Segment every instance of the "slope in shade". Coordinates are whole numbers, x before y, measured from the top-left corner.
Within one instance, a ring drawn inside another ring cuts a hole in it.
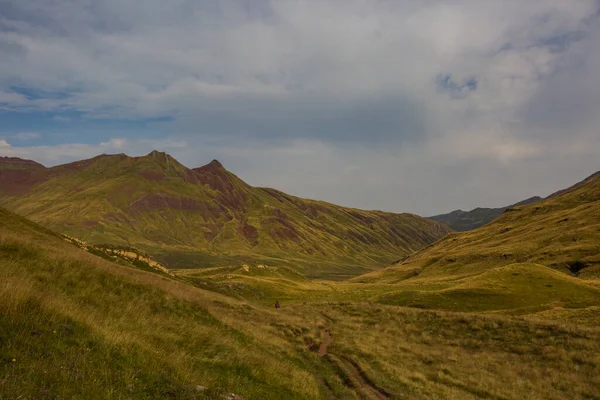
[[[252,187],[227,170],[216,160],[201,168],[189,169],[167,154],[154,151],[146,156],[106,155],[50,168],[31,168],[18,176],[4,171],[9,167],[0,168],[0,204],[22,215],[62,233],[81,238],[91,243],[121,244],[139,248],[171,268],[213,267],[249,263],[262,263],[270,265],[289,265],[308,275],[339,279],[358,274],[373,267],[383,266],[402,258],[446,235],[451,230],[445,225],[413,215],[358,210],[291,196],[273,189]],[[19,162],[5,160],[4,165],[14,165]]]

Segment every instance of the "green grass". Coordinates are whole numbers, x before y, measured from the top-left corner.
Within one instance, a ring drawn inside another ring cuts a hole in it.
[[[359,300],[395,290],[395,285],[313,281],[285,267],[243,266],[200,271],[180,271],[175,278],[119,265],[78,249],[58,236],[9,212],[0,211],[0,398],[57,398],[104,399],[137,398],[220,398],[225,393],[236,393],[245,399],[330,398],[350,399],[373,398],[374,393],[388,393],[393,398],[446,398],[450,399],[491,398],[597,398],[600,330],[575,324],[537,321],[543,314],[527,318],[420,310],[371,303]],[[191,286],[186,280],[229,279],[265,287],[266,297],[254,300],[248,293],[237,296],[221,294]],[[310,351],[324,339],[319,330],[329,325],[334,338],[327,355],[321,358]],[[273,291],[288,297],[276,311],[266,299]],[[195,391],[196,384],[210,388],[204,392]]]
[[[272,329],[272,314],[212,293],[199,290],[168,278],[111,263],[81,251],[56,237],[52,237],[15,216],[2,212],[0,223],[0,269],[2,276],[0,287],[2,325],[0,347],[0,381],[5,381],[0,387],[1,398],[34,397],[43,389],[46,397],[69,398],[157,398],[167,391],[177,398],[199,397],[192,387],[203,385],[215,391],[245,393],[246,398],[315,398],[319,388],[312,373],[312,354],[302,347],[303,339],[290,340]],[[84,385],[73,374],[80,370]],[[257,320],[262,324],[244,323],[247,319]],[[15,226],[25,228],[13,234]],[[236,323],[227,323],[232,317]]]
[[[534,321],[520,318],[418,310],[362,303],[346,303],[323,304],[324,313],[332,321],[334,340],[330,350],[337,358],[331,362],[344,362],[346,358],[352,360],[375,385],[400,398],[416,399],[433,398],[456,399],[528,399],[599,398],[600,333],[599,329],[586,329],[576,326]],[[314,305],[299,307],[299,312],[312,309]]]
[[[455,281],[443,288],[426,289],[414,284],[398,284],[396,292],[384,295],[378,300],[382,303],[443,310],[479,312],[486,311],[502,311],[514,313],[529,313],[556,307],[571,308],[583,308],[600,304],[600,289],[574,278],[540,265],[532,264],[514,264],[496,268],[479,275]]]
[[[536,203],[510,208],[492,223],[470,232],[453,233],[392,266],[354,278],[351,282],[369,286],[395,287],[396,291],[382,293],[376,300],[389,304],[458,311],[497,311],[529,313],[546,311],[558,308],[585,308],[599,305],[600,247],[600,175],[595,175],[573,189]],[[561,313],[545,313],[549,316]]]

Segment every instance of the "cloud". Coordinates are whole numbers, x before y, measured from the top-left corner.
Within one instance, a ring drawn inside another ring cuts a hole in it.
[[[452,74],[439,74],[436,79],[438,91],[442,92],[446,92],[450,94],[453,98],[462,98],[466,96],[470,92],[476,90],[478,86],[478,82],[476,78],[472,77],[465,80],[459,84],[452,78]]]
[[[7,92],[0,90],[0,104],[13,105],[20,105],[25,103],[27,99],[23,95],[16,93]]]
[[[598,5],[597,1],[561,2],[543,0],[518,3],[457,1],[453,2],[317,1],[204,2],[144,0],[54,1],[34,0],[24,1],[0,0],[0,123],[20,117],[18,131],[40,132],[39,146],[9,147],[11,152],[26,152],[50,164],[107,151],[139,153],[153,146],[169,150],[193,165],[221,156],[255,184],[277,185],[294,193],[352,205],[432,214],[459,207],[500,206],[580,178],[598,167],[588,153],[597,142],[600,104]],[[144,133],[115,131],[114,121],[165,121],[160,128],[149,124]],[[47,126],[26,127],[31,116],[47,118]],[[537,186],[509,182],[530,177]],[[126,142],[110,142],[117,135]],[[421,193],[429,199],[415,202]]]
[[[574,44],[583,40],[587,37],[587,33],[584,31],[570,31],[553,36],[541,38],[536,44],[537,46],[546,47],[552,53],[561,53],[566,51]]]
[[[57,115],[52,117],[52,120],[60,122],[71,122],[72,120],[71,118],[59,115]]]
[[[27,141],[37,139],[38,139],[42,136],[38,133],[34,132],[20,132],[18,133],[9,137],[11,138],[22,141]]]

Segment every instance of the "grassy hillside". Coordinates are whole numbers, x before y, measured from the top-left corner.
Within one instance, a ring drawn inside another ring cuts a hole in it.
[[[369,303],[333,300],[285,302],[280,310],[193,287],[181,279],[128,268],[80,250],[56,234],[0,208],[0,398],[157,399],[214,399],[233,398],[232,393],[243,399],[420,399],[429,398],[466,399],[490,398],[501,399],[591,399],[599,397],[600,329],[500,316],[417,310]],[[271,280],[300,285],[319,285],[286,268],[243,267],[234,270],[204,271],[208,276],[229,273],[251,279]],[[330,292],[345,283],[328,282]]]
[[[429,217],[428,218],[445,224],[449,226],[454,230],[459,232],[472,230],[482,226],[490,222],[502,214],[507,208],[534,203],[543,199],[536,196],[522,201],[511,206],[496,208],[476,208],[470,211],[456,210],[450,213],[437,215]]]
[[[334,340],[330,348],[331,356],[329,361],[358,386],[365,380],[373,382],[374,386],[390,394],[389,398],[428,399],[594,399],[600,398],[600,377],[597,372],[600,366],[598,329],[504,317],[417,310],[361,303],[334,303],[327,306],[325,313],[331,321]]]
[[[402,258],[447,234],[449,227],[411,214],[396,214],[345,208],[322,202],[297,198],[273,189],[251,187],[229,172],[217,160],[197,169],[188,169],[165,153],[153,152],[143,157],[129,157],[125,155],[103,155],[91,159],[50,168],[13,159],[0,159],[0,204],[16,212],[59,232],[82,239],[92,244],[110,244],[134,247],[146,252],[158,261],[171,268],[218,267],[244,263],[288,265],[310,276],[324,276],[338,279],[359,274],[373,267],[385,265]]]
[[[312,371],[311,353],[301,351],[306,330],[298,329],[295,337],[287,338],[274,326],[275,316],[217,294],[203,291],[165,277],[117,265],[80,250],[55,235],[13,214],[0,210],[0,398],[195,398],[205,394],[196,391],[196,385],[209,387],[208,395],[230,392],[245,393],[245,398],[316,398],[320,390]]]
[[[541,311],[594,307],[600,305],[600,175],[596,174],[580,184],[538,203],[508,208],[496,221],[474,231],[451,234],[434,244],[418,252],[402,262],[385,269],[356,278],[352,281],[375,284],[393,284],[397,289],[395,293],[386,293],[379,298],[383,303],[451,310],[509,310],[527,313]]]

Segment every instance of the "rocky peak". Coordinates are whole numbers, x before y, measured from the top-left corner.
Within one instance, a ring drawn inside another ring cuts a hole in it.
[[[46,168],[43,165],[31,160],[18,158],[19,157],[0,157],[0,169],[35,169],[37,168],[42,169]]]
[[[215,173],[224,172],[226,171],[224,167],[218,160],[214,159],[211,162],[203,166],[194,169],[194,171],[201,172],[206,172]]]

